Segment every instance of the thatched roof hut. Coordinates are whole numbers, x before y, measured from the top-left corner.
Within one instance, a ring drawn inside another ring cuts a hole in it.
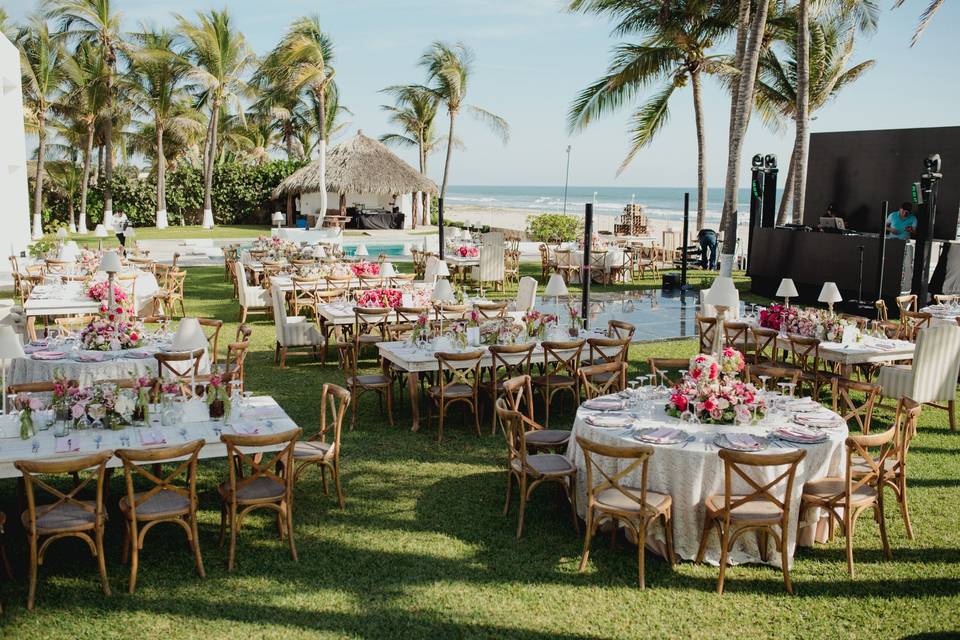
[[[328,192],[343,194],[378,194],[385,195],[421,192],[436,194],[439,190],[434,182],[394,154],[383,144],[358,132],[354,137],[329,150],[326,159],[326,188]],[[315,161],[290,175],[275,188],[273,198],[321,191],[323,187],[319,177],[319,162]]]

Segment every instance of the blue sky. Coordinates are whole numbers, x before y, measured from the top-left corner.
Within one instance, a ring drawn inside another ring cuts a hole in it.
[[[615,174],[628,146],[625,132],[628,110],[597,123],[582,133],[568,136],[565,124],[566,109],[577,92],[604,71],[612,44],[608,23],[593,17],[565,13],[559,0],[230,0],[229,8],[256,53],[268,51],[294,17],[316,12],[335,41],[337,77],[344,104],[353,111],[349,133],[361,128],[367,135],[380,135],[389,129],[379,106],[386,101],[378,91],[386,85],[424,81],[416,60],[433,39],[463,40],[476,50],[477,69],[468,101],[505,117],[511,125],[511,139],[505,147],[481,126],[465,118],[458,119],[458,134],[467,149],[454,152],[451,184],[549,185],[563,182],[565,145],[572,144],[571,185],[692,186],[696,178],[696,150],[691,96],[686,88],[674,95],[670,121],[653,145],[641,152],[621,177]],[[905,7],[895,11],[884,8],[877,34],[860,40],[852,62],[873,58],[878,66],[819,113],[812,125],[814,132],[960,124],[960,75],[956,66],[960,56],[960,39],[951,34],[960,24],[960,2],[947,2],[915,48],[908,47],[918,15],[928,0],[908,0]],[[724,180],[729,99],[714,81],[707,80],[705,94],[709,185],[721,186]],[[171,11],[187,15],[225,3],[196,0],[113,0],[131,28],[139,21],[169,23]],[[776,152],[784,166],[792,143],[792,131],[778,135],[764,128],[757,118],[753,123],[744,148],[746,154]],[[14,19],[20,19],[39,2],[0,0]],[[431,157],[430,173],[439,181],[443,160],[442,152]],[[413,162],[414,153],[401,153]],[[893,0],[880,0],[886,8]]]

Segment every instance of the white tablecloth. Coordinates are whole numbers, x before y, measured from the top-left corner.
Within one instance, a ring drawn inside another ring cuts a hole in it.
[[[51,316],[96,313],[99,309],[101,303],[91,299],[86,295],[83,283],[77,282],[69,282],[64,285],[41,285],[34,288],[24,306],[28,316]],[[159,289],[158,283],[153,273],[145,271],[138,271],[134,287],[136,311],[142,315],[148,315],[152,310],[153,300]]]
[[[956,326],[958,317],[960,319],[960,309],[949,305],[930,305],[919,310],[922,312],[932,314],[931,325],[945,325]]]
[[[623,250],[618,248],[612,248],[598,251],[606,251],[603,263],[603,271],[608,274],[612,267],[616,267],[625,263],[625,255]],[[582,265],[584,257],[583,251],[578,249],[567,251],[560,251],[556,252],[556,257],[558,265]],[[580,273],[579,271],[571,275],[571,281],[576,282],[580,282]],[[595,256],[596,252],[591,254]],[[597,267],[600,264],[595,263]]]
[[[671,495],[675,553],[680,557],[691,560],[696,557],[704,520],[704,500],[710,495],[722,495],[724,491],[723,461],[718,456],[718,447],[708,445],[719,433],[746,432],[759,436],[766,435],[771,429],[759,426],[745,427],[683,424],[666,414],[662,402],[658,401],[653,420],[638,420],[639,427],[669,426],[684,429],[697,439],[686,445],[652,445],[655,451],[649,462],[648,490]],[[845,425],[825,431],[830,438],[819,444],[797,446],[806,450],[807,455],[798,467],[791,499],[791,527],[789,542],[791,559],[797,541],[795,535],[801,489],[807,480],[842,473],[844,442],[849,429]],[[575,438],[580,436],[602,444],[623,445],[639,443],[622,429],[593,427],[583,420],[590,413],[581,407],[577,414],[566,456],[577,466],[577,506],[581,516],[585,516],[586,496],[586,472],[583,454]],[[731,563],[761,562],[755,536],[746,533],[737,542],[730,556]],[[655,524],[649,529],[647,545],[662,554],[665,547],[662,527]],[[719,565],[720,549],[719,541],[714,531],[710,536],[705,559],[712,564]],[[608,464],[604,470],[613,473],[629,465],[629,460],[618,462],[612,459],[604,459]],[[771,539],[767,563],[779,566],[780,559]],[[770,481],[783,471],[784,467],[766,468],[763,480]],[[812,527],[801,533],[801,543],[811,544],[815,533]],[[740,479],[735,482],[734,493],[753,491]],[[640,483],[639,467],[635,474],[624,480],[624,484]],[[762,452],[773,454],[789,450],[772,446]]]

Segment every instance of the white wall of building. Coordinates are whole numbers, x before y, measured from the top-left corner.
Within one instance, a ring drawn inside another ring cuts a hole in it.
[[[19,53],[15,46],[0,33],[0,142],[0,225],[4,232],[0,250],[15,254],[26,249],[30,242],[30,222],[26,156],[26,138],[24,128],[23,102]],[[0,262],[0,272],[8,272],[10,268],[7,259]]]

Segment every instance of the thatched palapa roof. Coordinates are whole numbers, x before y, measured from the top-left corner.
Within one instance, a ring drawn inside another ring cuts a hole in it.
[[[436,194],[439,190],[434,182],[394,154],[383,144],[358,132],[354,137],[328,150],[326,160],[326,186],[329,193],[363,193],[390,194],[409,193],[421,191]],[[277,186],[272,195],[275,199],[290,194],[317,192],[322,189],[319,173],[319,162],[315,161],[290,175]]]

